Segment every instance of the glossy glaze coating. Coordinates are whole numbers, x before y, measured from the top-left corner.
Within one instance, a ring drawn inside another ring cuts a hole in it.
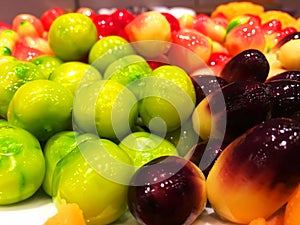
[[[173,156],[171,157],[160,157],[152,161],[145,166],[139,169],[132,179],[130,185],[128,192],[128,205],[130,211],[140,224],[155,225],[163,225],[170,224],[174,225],[191,224],[198,217],[205,207],[206,201],[206,197],[205,180],[204,176],[199,169],[191,162],[182,158]]]
[[[226,147],[218,158],[208,175],[207,182],[208,199],[215,210],[221,217],[236,223],[248,224],[252,220],[259,217],[267,218],[283,206],[287,201],[299,183],[300,179],[300,166],[299,162],[300,152],[300,122],[286,118],[274,118],[263,122],[250,129]]]
[[[284,79],[280,80],[276,80],[268,82],[267,83],[272,86],[273,92],[274,100],[271,113],[273,118],[274,117],[287,117],[297,119],[299,122],[300,118],[300,81],[293,80],[289,79]]]
[[[230,83],[231,82],[242,80],[254,80],[258,81],[263,82],[265,81],[268,75],[270,68],[270,66],[265,56],[261,51],[254,49],[248,49],[243,51],[236,55],[227,62],[219,75]]]

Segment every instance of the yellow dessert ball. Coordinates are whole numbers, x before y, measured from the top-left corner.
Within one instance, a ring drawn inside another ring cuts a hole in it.
[[[300,70],[300,39],[294,39],[296,40],[291,40],[282,45],[277,54],[277,56],[282,65],[285,69],[292,70]]]

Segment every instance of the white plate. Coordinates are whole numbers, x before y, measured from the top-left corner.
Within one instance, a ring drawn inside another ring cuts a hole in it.
[[[42,225],[49,217],[54,215],[57,211],[53,203],[52,204],[52,199],[45,195],[42,191],[38,191],[35,195],[28,199],[19,203],[5,206],[0,206],[0,225],[19,225],[21,224],[26,225]]]
[[[43,225],[48,218],[56,214],[57,211],[54,204],[53,205],[52,199],[45,195],[42,191],[38,191],[35,195],[28,199],[20,203],[7,206],[0,206],[0,224],[3,225]],[[213,211],[213,210],[207,207],[201,215],[193,225],[232,225],[232,223],[224,222],[219,219]],[[138,225],[138,224],[128,211],[117,221],[112,224],[117,225]]]

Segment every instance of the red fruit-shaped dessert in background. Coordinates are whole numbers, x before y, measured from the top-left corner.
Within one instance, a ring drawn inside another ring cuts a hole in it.
[[[148,60],[147,62],[151,68],[153,70],[159,67],[164,65],[168,65],[168,64],[161,62],[153,60]]]
[[[224,44],[230,54],[233,56],[245,50],[250,48],[255,49],[262,51],[266,50],[265,49],[266,43],[264,33],[261,28],[261,26],[257,23],[250,20],[251,22],[248,21],[247,23],[242,23],[233,27],[233,28],[228,31]]]
[[[242,135],[229,144],[222,152],[210,171],[207,178],[207,189],[208,199],[211,205],[217,214],[224,219],[241,224],[247,224],[254,219],[261,217],[268,218],[287,203],[291,195],[296,189],[300,180],[300,165],[299,161],[300,153],[300,122],[286,118],[277,118],[265,121],[251,128]]]
[[[121,37],[127,40],[128,42],[129,40],[129,39],[124,29],[119,29],[116,34],[116,35]]]
[[[227,19],[224,15],[225,14],[219,13],[215,15],[212,17],[211,15],[211,18],[215,23],[224,27],[224,28],[228,28],[227,27],[229,23],[228,17]]]
[[[55,19],[61,15],[65,14],[66,12],[63,8],[55,7],[53,7],[43,12],[41,16],[40,15],[40,20],[44,27],[45,31],[49,31],[50,27]]]
[[[76,12],[79,13],[80,13],[87,16],[93,20],[97,14],[92,8],[86,7],[81,7],[77,9]]]
[[[280,32],[285,34],[284,35],[280,37],[280,39],[276,45],[273,49],[275,51],[277,51],[280,47],[289,41],[292,40],[300,39],[300,30],[299,32],[292,30],[295,28],[290,29],[289,27],[285,29],[285,31],[283,30]],[[286,31],[286,33],[284,32]],[[289,33],[290,32],[292,33]]]
[[[165,53],[169,50],[171,38],[171,27],[166,17],[159,12],[155,11],[148,11],[138,15],[128,24],[124,28],[129,40],[138,53],[147,58],[154,58],[160,55]]]
[[[123,29],[125,26],[133,20],[135,16],[132,13],[125,9],[118,9],[113,12],[112,11],[111,15],[110,15],[115,24],[116,24],[121,28]]]
[[[178,19],[180,26],[181,29],[186,28],[192,28],[193,26],[194,16],[190,14],[185,14],[181,15]]]
[[[204,14],[198,14],[194,19],[194,21],[193,28],[198,31],[209,37],[213,40],[221,43],[223,42],[226,35],[226,28],[222,25],[215,23],[215,21],[211,19],[208,15]]]
[[[280,42],[287,37],[293,34],[297,33],[297,29],[293,27],[287,27],[283,29],[278,33],[277,33],[276,37],[276,41],[279,43]]]
[[[239,53],[230,59],[225,65],[219,75],[221,77],[229,82],[229,83],[237,81],[248,80],[253,80],[263,82],[267,79],[269,73],[270,67],[269,63],[267,59],[264,54],[260,51],[255,49],[248,49]]]
[[[281,22],[279,21],[278,23],[276,19],[270,21],[262,26],[263,31],[264,30],[266,42],[266,51],[270,51],[271,50],[275,51],[279,49],[278,48],[282,46],[282,44],[289,40],[293,39],[297,39],[297,29],[293,27],[286,27],[283,29],[281,29]]]
[[[147,60],[147,62],[152,69],[153,70],[161,66],[165,65],[169,65],[170,63],[168,57],[165,55],[161,55],[153,59]]]
[[[270,35],[268,34],[273,34],[273,33],[281,31],[282,27],[281,21],[276,19],[273,19],[261,25],[262,29],[264,33]]]
[[[226,29],[227,34],[228,33],[235,27],[239,25],[248,23],[249,25],[254,26],[261,26],[261,20],[259,16],[251,14],[241,14],[243,15],[236,16],[231,19],[228,23],[228,25]]]
[[[11,29],[12,29],[12,26],[8,23],[4,22],[0,22],[0,33],[2,30]]]
[[[19,14],[13,18],[12,25],[12,29],[14,30],[21,35],[30,36],[36,36],[43,37],[44,33],[45,30],[43,25],[39,18],[31,14]]]
[[[231,57],[228,53],[220,52],[215,52],[213,53],[212,53],[208,61],[208,65],[211,70],[212,70],[214,75],[218,76],[226,64],[231,58]]]
[[[98,38],[100,39],[104,37],[112,35],[116,35],[119,28],[112,19],[112,18],[110,15],[106,14],[99,14],[94,17],[93,21],[97,29],[98,33]]]
[[[25,61],[29,61],[38,56],[46,54],[41,51],[37,49],[29,47],[30,46],[25,45],[21,42],[17,42],[16,45],[15,50],[12,52],[12,56],[18,59],[18,60]]]
[[[198,69],[201,69],[207,67],[206,63],[207,63],[211,54],[212,50],[211,39],[205,35],[199,32],[194,29],[189,29],[185,28],[187,29],[182,29],[173,35],[172,42],[173,43],[168,53],[169,58],[171,63],[180,67],[187,71],[188,73],[192,73]]]
[[[282,28],[281,20],[273,19],[261,25],[262,30],[265,36],[266,44],[266,52],[268,52],[275,46],[278,41],[276,38],[279,33],[281,32]]]
[[[54,54],[51,49],[47,40],[43,38],[39,37],[23,36],[21,36],[17,43],[21,43],[20,42],[26,46],[36,49],[44,53],[45,54],[50,55],[54,55]]]
[[[166,12],[162,12],[162,15],[164,15],[170,24],[171,28],[171,32],[176,32],[180,30],[181,29],[180,24],[177,18],[171,14]]]
[[[205,178],[201,170],[192,162],[183,158],[175,156],[162,156],[151,161],[140,168],[133,176],[130,183],[128,191],[128,206],[130,211],[140,224],[155,225],[183,225],[181,224],[191,225],[203,211],[206,204],[206,191]]]
[[[116,35],[120,36],[127,40],[129,40],[129,39],[124,29],[127,24],[131,22],[134,18],[135,17],[132,13],[125,9],[118,9],[111,13],[110,16],[113,22],[113,24],[115,24],[117,28],[116,29]]]

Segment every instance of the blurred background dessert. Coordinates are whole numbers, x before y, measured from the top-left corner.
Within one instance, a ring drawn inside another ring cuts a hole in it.
[[[141,11],[151,9],[164,10],[168,10],[171,8],[176,8],[176,13],[180,12],[182,13],[186,11],[200,13],[205,13],[209,14],[216,6],[224,3],[233,2],[226,0],[172,0],[167,1],[155,0],[150,1],[144,0],[130,0],[132,1],[114,0],[107,1],[103,0],[66,0],[62,1],[58,0],[42,0],[44,1],[34,0],[21,1],[15,0],[1,0],[0,5],[2,11],[0,15],[0,21],[5,22],[10,22],[15,15],[21,13],[31,13],[39,16],[44,11],[52,7],[57,6],[72,10],[81,6],[91,7],[95,10],[103,10],[116,8],[128,8],[137,13]],[[290,0],[251,0],[251,2],[257,3],[263,5],[267,9],[274,9],[288,12],[298,18],[300,14],[300,1]]]

